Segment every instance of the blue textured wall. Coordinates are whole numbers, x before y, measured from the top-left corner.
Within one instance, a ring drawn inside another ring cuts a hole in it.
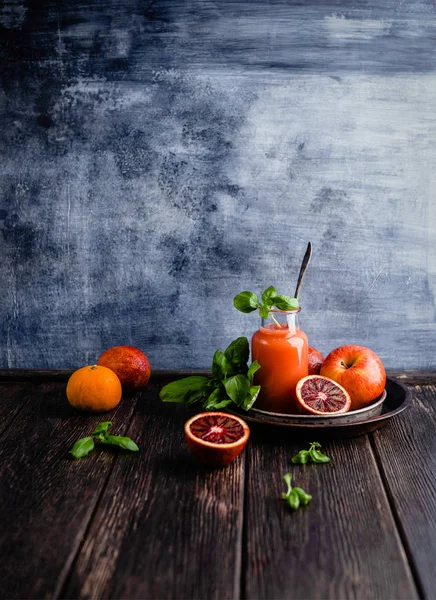
[[[101,351],[115,344],[134,344],[146,352],[154,368],[208,367],[213,351],[241,334],[252,334],[258,323],[256,316],[241,315],[232,308],[232,296],[244,289],[258,290],[273,283],[283,293],[292,293],[307,240],[314,244],[314,256],[302,292],[302,325],[312,343],[324,353],[346,341],[372,346],[389,368],[436,368],[435,292],[436,288],[436,5],[430,1],[266,2],[101,0],[52,2],[8,0],[0,6],[0,151],[2,156],[0,178],[0,367],[76,367],[95,361]]]

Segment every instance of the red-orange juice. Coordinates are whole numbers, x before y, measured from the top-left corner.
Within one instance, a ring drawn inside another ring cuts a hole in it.
[[[257,360],[261,366],[255,375],[255,385],[261,385],[261,390],[254,407],[260,409],[272,412],[294,414],[298,413],[295,391],[298,381],[308,375],[308,340],[306,334],[298,328],[296,321],[298,311],[271,311],[272,316],[278,323],[269,320],[252,336],[252,360]]]

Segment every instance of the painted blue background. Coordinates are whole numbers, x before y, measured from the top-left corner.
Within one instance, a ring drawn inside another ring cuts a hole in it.
[[[258,325],[257,317],[238,314],[232,307],[232,297],[244,288],[259,291],[272,283],[283,293],[292,293],[307,240],[313,241],[314,255],[301,295],[302,325],[312,344],[324,352],[344,343],[362,343],[377,351],[388,368],[436,368],[435,342],[436,240],[436,5],[429,0],[410,2],[186,1],[54,2],[10,0],[0,6],[0,151],[2,157],[0,179],[0,367],[76,367],[95,361],[103,349],[118,344],[133,344],[146,352],[154,368],[208,368],[214,350],[242,334],[250,335]]]

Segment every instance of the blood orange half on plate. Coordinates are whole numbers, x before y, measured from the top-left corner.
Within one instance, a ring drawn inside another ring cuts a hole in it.
[[[230,464],[243,450],[248,440],[250,432],[248,425],[239,417],[220,412],[208,412],[195,415],[185,423],[184,431],[188,448],[196,458],[209,465],[222,466]]]
[[[347,391],[340,385],[331,379],[320,375],[309,375],[298,382],[296,390],[297,399],[301,410],[306,413],[317,415],[330,415],[348,412],[351,406],[351,400]]]

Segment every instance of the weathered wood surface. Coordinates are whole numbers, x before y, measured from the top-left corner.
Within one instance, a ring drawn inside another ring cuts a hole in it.
[[[411,407],[387,428],[373,434],[376,455],[387,490],[412,567],[417,572],[417,578],[421,583],[424,595],[429,598],[435,598],[436,582],[436,396],[436,378],[433,385],[423,386],[414,386]]]
[[[28,382],[4,380],[0,383],[0,411],[3,427],[0,442],[0,514],[4,515],[0,538],[0,579],[3,598],[157,599],[202,598],[309,598],[313,599],[366,598],[432,598],[436,583],[436,524],[435,486],[436,451],[434,430],[436,386],[414,386],[412,407],[379,432],[353,440],[329,442],[324,447],[333,460],[329,465],[296,466],[291,463],[292,455],[306,443],[292,438],[290,433],[254,427],[245,453],[227,469],[215,470],[201,466],[187,453],[181,428],[189,413],[182,407],[162,405],[157,398],[161,378],[136,397],[124,399],[117,409],[105,417],[78,415],[66,404],[64,382]],[[140,456],[99,452],[81,461],[71,461],[67,454],[74,441],[90,432],[97,422],[110,417],[115,430],[129,435],[140,443]],[[314,495],[310,506],[295,513],[289,512],[281,499],[284,472],[293,472],[295,483]]]

